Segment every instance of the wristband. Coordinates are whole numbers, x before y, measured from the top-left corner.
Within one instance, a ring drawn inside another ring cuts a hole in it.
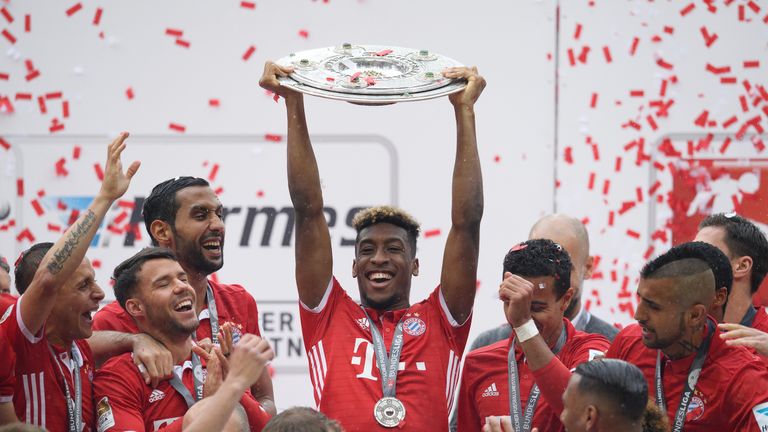
[[[533,319],[529,319],[526,323],[521,326],[514,328],[516,334],[517,340],[520,343],[527,341],[539,334],[538,328],[537,328]]]

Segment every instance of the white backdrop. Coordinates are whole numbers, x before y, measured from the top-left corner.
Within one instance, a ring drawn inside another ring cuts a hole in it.
[[[39,241],[53,240],[80,198],[91,196],[99,189],[93,164],[103,158],[100,146],[122,129],[133,133],[125,159],[141,158],[143,166],[125,199],[128,203],[146,195],[152,185],[178,174],[212,177],[226,208],[241,208],[227,219],[226,267],[217,275],[222,282],[242,282],[260,303],[262,329],[277,345],[275,388],[278,407],[313,404],[303,354],[295,349],[299,335],[291,245],[284,246],[285,213],[276,216],[270,245],[261,245],[265,217],[256,215],[248,246],[240,246],[249,210],[282,209],[290,203],[285,185],[284,110],[257,85],[264,61],[302,50],[351,42],[426,48],[478,67],[489,83],[478,104],[478,138],[484,174],[486,207],[482,230],[478,293],[472,335],[504,321],[496,296],[501,260],[509,245],[525,238],[532,222],[555,209],[585,219],[592,238],[592,252],[601,257],[596,278],[585,284],[585,299],[592,311],[613,322],[630,322],[636,273],[644,258],[667,248],[672,238],[653,234],[671,215],[667,203],[649,206],[648,192],[658,178],[657,196],[665,196],[673,186],[669,170],[654,169],[651,161],[670,162],[655,151],[663,135],[676,134],[672,145],[689,158],[732,157],[751,167],[761,155],[751,141],[755,126],[720,154],[723,139],[757,116],[757,125],[766,126],[765,100],[759,89],[764,83],[768,35],[765,2],[717,2],[714,13],[702,3],[679,2],[526,0],[513,2],[405,1],[400,0],[258,1],[253,8],[237,0],[130,1],[3,1],[0,21],[0,137],[0,217],[7,202],[11,213],[0,219],[0,254],[13,257],[31,244],[25,228]],[[350,207],[391,202],[411,211],[433,235],[420,239],[421,274],[414,285],[413,300],[424,297],[436,285],[449,218],[450,184],[455,138],[452,109],[446,99],[379,107],[364,107],[307,97],[308,121],[316,145],[328,206],[337,210],[335,272],[356,298],[350,271],[352,249],[340,246],[340,238],[352,234],[345,221]],[[110,296],[107,280],[112,266],[146,243],[146,235],[131,244],[120,229],[130,222],[131,204],[124,203],[109,214],[117,229],[104,228],[90,255],[100,261],[98,276]],[[718,133],[708,151],[686,153],[687,140],[696,140],[710,132]],[[635,165],[640,145],[626,146],[642,137],[646,159]],[[693,124],[706,109],[714,123]],[[673,98],[667,118],[657,112]],[[24,195],[18,196],[18,178],[24,178]],[[759,202],[766,193],[758,191],[750,197]],[[58,199],[67,198],[66,209],[59,209]],[[43,212],[39,216],[32,201],[40,202]],[[57,175],[57,162],[69,175]],[[738,96],[748,99],[746,111]]]

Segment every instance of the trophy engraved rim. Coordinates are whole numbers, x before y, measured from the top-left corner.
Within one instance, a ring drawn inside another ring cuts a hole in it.
[[[440,73],[446,68],[464,66],[455,60],[427,50],[375,45],[355,45],[347,43],[338,46],[309,50],[295,53],[277,60],[278,65],[294,67],[294,72],[288,77],[280,78],[281,84],[305,94],[360,104],[373,105],[389,104],[398,102],[423,100],[444,96],[463,90],[466,86],[466,81],[446,78]]]

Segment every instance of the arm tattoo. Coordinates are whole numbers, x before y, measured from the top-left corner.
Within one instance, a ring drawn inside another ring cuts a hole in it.
[[[71,255],[74,249],[86,235],[95,222],[96,218],[95,214],[89,209],[81,222],[75,226],[68,236],[62,248],[54,252],[53,257],[47,268],[50,273],[54,275],[58,274],[63,268],[65,262]]]

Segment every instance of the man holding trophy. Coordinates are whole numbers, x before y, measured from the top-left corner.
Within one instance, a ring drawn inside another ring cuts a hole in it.
[[[287,149],[289,190],[296,214],[296,274],[304,343],[308,357],[315,399],[320,411],[339,421],[347,431],[370,431],[398,427],[406,431],[447,430],[449,412],[454,398],[460,363],[468,335],[475,294],[480,224],[483,208],[482,177],[476,142],[474,105],[486,85],[476,68],[459,67],[446,69],[443,74],[445,78],[467,80],[466,88],[448,96],[455,109],[457,140],[452,186],[452,225],[445,247],[440,284],[426,300],[412,304],[409,297],[412,277],[418,275],[419,262],[416,256],[416,242],[419,232],[419,224],[401,209],[385,206],[371,208],[359,212],[353,222],[357,234],[352,274],[358,281],[361,305],[352,300],[334,277],[331,240],[324,212],[319,172],[307,128],[302,94],[280,83],[280,78],[288,76],[295,69],[267,62],[260,86],[285,98],[288,122]]]

